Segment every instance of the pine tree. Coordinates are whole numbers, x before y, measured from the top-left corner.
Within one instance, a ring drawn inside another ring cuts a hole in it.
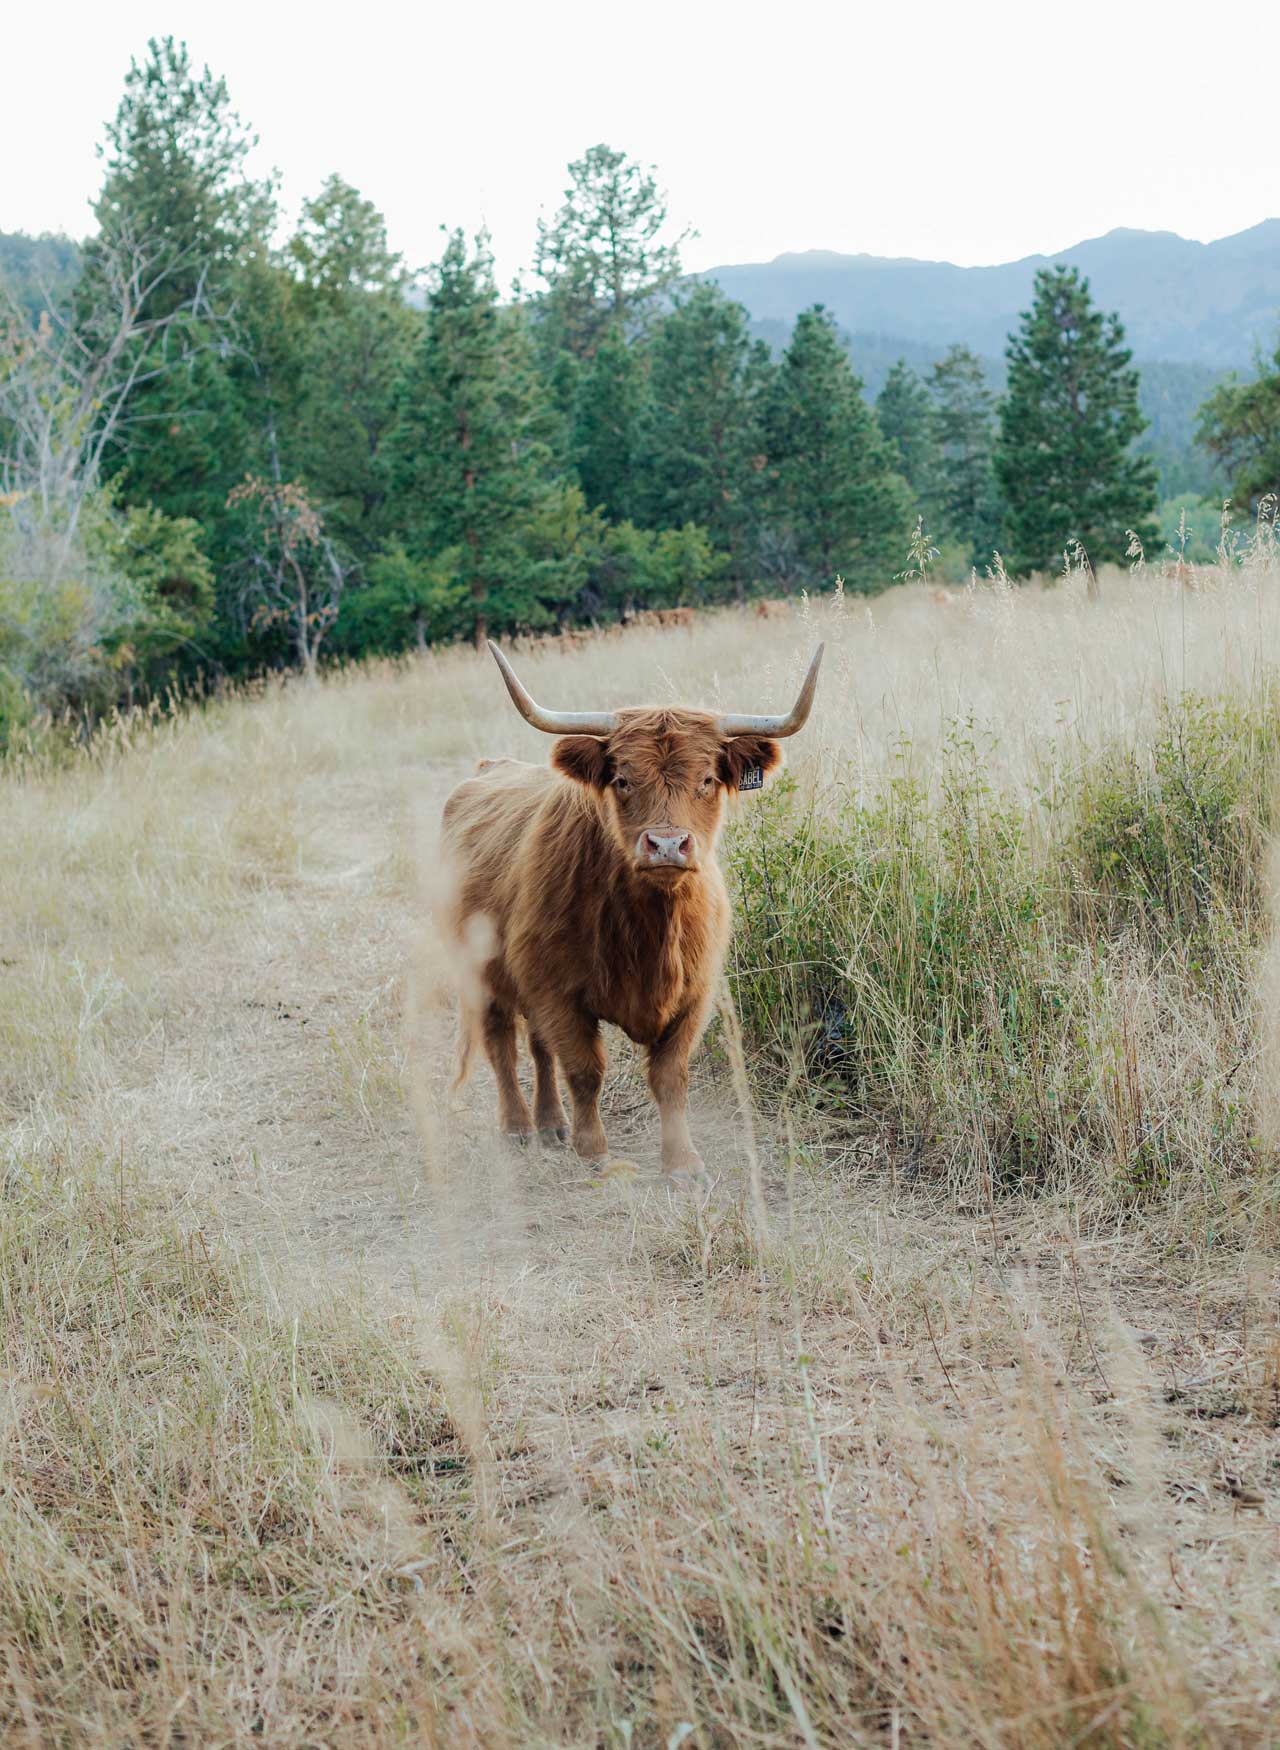
[[[1272,372],[1260,371],[1255,379],[1241,384],[1234,376],[1219,386],[1200,409],[1198,441],[1221,463],[1231,477],[1231,494],[1238,505],[1254,508],[1267,496],[1280,497],[1280,348],[1276,348]]]
[[[645,426],[643,521],[654,527],[701,526],[724,554],[737,581],[743,581],[747,543],[760,512],[765,480],[764,408],[773,369],[766,346],[751,341],[745,311],[710,284],[700,284],[678,303],[656,329],[651,348],[650,393]]]
[[[869,590],[887,583],[906,551],[912,520],[907,489],[893,468],[894,458],[862,393],[830,314],[819,305],[799,315],[771,392],[767,430],[767,450],[776,517],[789,528],[800,562],[814,582],[829,586],[839,574],[854,588]]]
[[[628,342],[620,322],[610,324],[593,355],[574,372],[575,390],[572,399],[572,454],[587,505],[601,508],[612,522],[636,515],[641,436],[640,428],[647,392],[645,359],[639,346]],[[572,355],[561,354],[567,366]]]
[[[522,313],[500,310],[486,238],[480,237],[470,257],[461,231],[453,233],[437,270],[420,341],[397,387],[397,420],[388,440],[393,523],[411,560],[435,566],[449,553],[458,585],[459,619],[478,643],[493,629],[547,623],[565,588],[556,562],[530,554],[525,537],[549,490],[545,397],[532,366]]]
[[[422,321],[403,299],[404,276],[399,258],[388,249],[384,221],[374,206],[339,178],[332,176],[317,198],[305,204],[299,229],[285,252],[297,278],[294,301],[299,362],[297,395],[287,414],[285,446],[290,468],[304,475],[324,514],[331,537],[362,564],[369,560],[385,535],[386,472],[381,449],[395,417],[395,392]]]
[[[934,405],[934,428],[941,451],[940,488],[935,511],[941,536],[960,542],[976,564],[989,563],[1000,535],[993,468],[996,429],[995,406],[982,360],[966,346],[956,344],[934,366],[928,382]]]
[[[106,173],[94,210],[99,236],[86,246],[83,288],[91,294],[101,244],[126,239],[144,248],[155,285],[145,313],[157,317],[179,307],[220,313],[224,308],[244,252],[264,245],[275,218],[272,187],[248,178],[245,161],[256,139],[233,110],[225,80],[193,69],[186,45],[169,37],[149,40],[145,62],[132,61],[116,116],[107,128]]]
[[[371,201],[337,175],[330,175],[318,196],[304,204],[298,228],[285,253],[300,284],[308,291],[313,308],[333,303],[358,292],[387,294],[402,290],[405,277],[400,256],[389,249],[384,218]]]
[[[570,181],[561,207],[551,224],[539,220],[535,265],[546,287],[540,306],[540,336],[548,355],[563,347],[583,357],[592,354],[612,325],[619,324],[629,338],[651,312],[658,297],[680,274],[679,241],[662,240],[669,221],[666,200],[651,172],[605,144],[597,144],[569,166]]]
[[[122,503],[153,504],[172,517],[193,516],[205,528],[214,560],[221,560],[217,530],[230,489],[252,469],[263,465],[261,418],[247,406],[264,392],[263,367],[279,341],[282,291],[266,261],[266,241],[275,216],[272,189],[246,175],[246,159],[255,139],[232,109],[225,80],[193,68],[186,47],[168,37],[150,41],[145,61],[131,63],[117,114],[107,130],[105,181],[95,206],[99,234],[86,248],[85,269],[76,297],[79,322],[91,323],[111,254],[134,249],[147,277],[142,316],[156,321],[182,313],[163,335],[163,357],[145,358],[123,427],[124,442],[107,460],[107,473],[118,478]]]
[[[1130,529],[1146,543],[1154,542],[1155,472],[1149,459],[1133,455],[1131,445],[1147,424],[1138,408],[1138,379],[1118,316],[1097,311],[1078,269],[1058,266],[1036,274],[1034,302],[1008,346],[1008,392],[1002,407],[995,466],[1004,501],[1008,567],[1017,572],[1056,569],[1066,551],[1080,542],[1093,565],[1124,559]]]
[[[914,501],[931,529],[942,490],[942,455],[937,433],[933,402],[922,380],[901,358],[891,368],[876,403],[876,415],[882,433],[894,452],[896,469],[909,484]]]

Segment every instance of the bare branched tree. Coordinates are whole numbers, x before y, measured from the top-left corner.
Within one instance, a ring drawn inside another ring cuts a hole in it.
[[[181,304],[156,317],[146,313],[157,306],[156,292],[192,267],[168,245],[156,246],[119,236],[99,247],[94,304],[74,321],[67,311],[45,310],[34,330],[13,293],[0,282],[0,490],[24,533],[55,536],[50,551],[54,581],[60,576],[73,551],[83,504],[100,480],[104,456],[129,426],[138,389],[189,358],[195,345],[208,343],[209,325],[219,320],[208,306],[201,274]],[[203,317],[200,340],[189,318]]]
[[[337,618],[342,593],[351,572],[325,531],[323,519],[300,481],[269,480],[250,475],[230,493],[227,507],[247,512],[246,554],[241,566],[241,607],[249,626],[260,630],[278,624],[287,626],[295,654],[309,680],[315,680],[321,645]]]

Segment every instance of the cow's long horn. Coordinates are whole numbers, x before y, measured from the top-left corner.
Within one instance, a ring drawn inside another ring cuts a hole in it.
[[[810,665],[800,692],[790,712],[784,716],[723,715],[718,726],[720,735],[725,738],[740,734],[762,734],[777,739],[797,733],[805,724],[810,714],[816,692],[818,676],[825,648],[825,643],[819,645]]]
[[[507,659],[494,642],[488,640],[488,647],[497,663],[513,702],[526,721],[539,730],[560,735],[576,733],[601,737],[609,735],[618,727],[617,714],[550,711],[538,705],[524,688]]]

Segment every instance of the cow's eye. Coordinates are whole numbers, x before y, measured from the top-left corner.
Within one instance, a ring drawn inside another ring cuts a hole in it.
[[[622,776],[617,776],[613,781],[614,787],[621,797],[629,794],[631,789],[631,785],[629,780]]]
[[[710,793],[716,784],[716,779],[714,774],[708,774],[702,781],[700,788],[700,794],[705,795]]]

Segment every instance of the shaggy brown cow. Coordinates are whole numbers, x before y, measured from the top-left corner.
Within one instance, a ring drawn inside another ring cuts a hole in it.
[[[811,711],[823,649],[819,646],[794,707],[785,717],[730,716],[673,708],[638,708],[609,713],[550,712],[535,704],[498,648],[489,644],[517,709],[533,726],[558,736],[548,768],[508,759],[489,763],[452,793],[444,810],[446,848],[459,877],[452,926],[462,947],[477,963],[478,978],[462,993],[460,1080],[465,1076],[477,1038],[482,1040],[497,1080],[501,1128],[514,1137],[566,1138],[566,1122],[557,1085],[557,1063],[572,1095],[572,1144],[584,1159],[600,1162],[609,1152],[597,1105],[607,1063],[599,1023],[611,1022],[648,1050],[648,1081],[660,1113],[663,1169],[689,1179],[703,1172],[686,1121],[689,1058],[708,1020],[729,935],[731,912],[715,853],[727,793],[757,787],[782,758],[778,740],[799,731]],[[517,1016],[526,1020],[536,1083],[532,1116],[516,1076]]]

